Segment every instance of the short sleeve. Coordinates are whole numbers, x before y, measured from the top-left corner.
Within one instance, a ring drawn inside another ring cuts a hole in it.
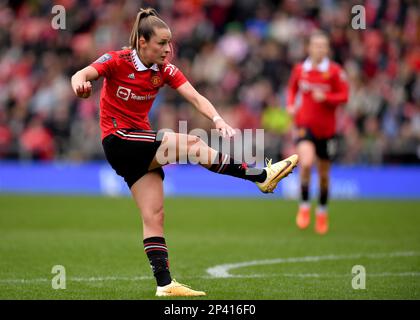
[[[104,54],[91,64],[90,66],[94,67],[98,72],[99,75],[105,77],[109,77],[112,73],[114,69],[114,66],[116,62],[116,58],[113,53],[114,52],[109,52]]]
[[[163,66],[163,71],[165,83],[167,83],[171,88],[176,89],[187,81],[186,77],[184,75],[175,65],[171,64],[168,63]]]

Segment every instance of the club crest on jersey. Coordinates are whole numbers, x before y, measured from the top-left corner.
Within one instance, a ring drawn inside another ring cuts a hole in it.
[[[161,77],[157,75],[153,75],[155,76],[152,76],[150,82],[151,80],[152,85],[156,87],[160,86],[162,81]]]
[[[322,75],[323,79],[329,79],[330,75],[329,72],[324,72]]]
[[[129,78],[133,80],[135,79],[135,77],[134,73],[132,73],[128,75],[128,79]]]

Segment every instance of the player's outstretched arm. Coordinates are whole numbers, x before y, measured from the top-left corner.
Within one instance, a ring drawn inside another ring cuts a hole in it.
[[[72,88],[76,96],[82,98],[87,98],[91,95],[92,89],[92,85],[90,81],[98,79],[99,75],[97,70],[90,66],[88,66],[82,69],[77,72],[72,76],[71,81]]]
[[[206,117],[214,122],[215,126],[220,132],[223,137],[231,137],[235,134],[235,130],[225,122],[216,110],[209,100],[196,91],[196,90],[188,81],[176,89],[187,101],[193,104],[196,109]]]

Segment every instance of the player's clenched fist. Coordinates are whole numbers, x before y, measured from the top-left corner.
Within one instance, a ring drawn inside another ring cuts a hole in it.
[[[81,98],[87,98],[91,95],[92,91],[92,86],[90,81],[86,81],[78,84],[74,84],[73,89],[76,95]]]
[[[227,124],[225,123],[223,119],[219,118],[219,119],[215,121],[215,125],[216,129],[218,129],[221,135],[225,138],[229,137],[230,138],[236,134],[235,130]]]

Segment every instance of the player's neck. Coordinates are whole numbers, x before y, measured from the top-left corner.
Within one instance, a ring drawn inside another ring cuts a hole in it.
[[[152,67],[154,63],[147,62],[141,54],[140,51],[137,51],[137,54],[141,62],[144,66],[148,68]]]
[[[311,62],[314,68],[315,67],[316,67],[322,63],[323,59],[324,58],[319,59],[315,59],[311,58]]]

